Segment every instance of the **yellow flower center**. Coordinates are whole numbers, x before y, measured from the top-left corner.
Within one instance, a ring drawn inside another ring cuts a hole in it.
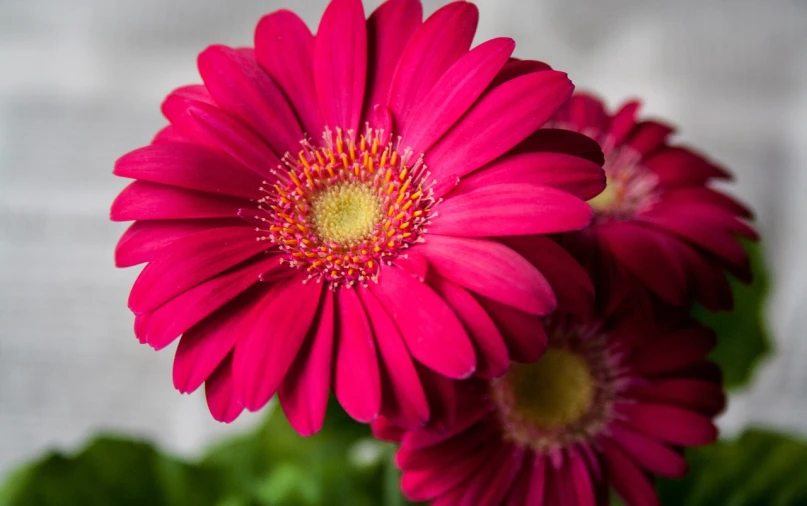
[[[514,364],[503,379],[511,385],[514,404],[514,411],[521,418],[532,423],[536,427],[543,429],[560,429],[578,420],[589,411],[595,396],[595,381],[587,363],[580,355],[561,348],[549,348],[538,362],[533,364]]]
[[[615,181],[610,177],[606,177],[606,187],[602,192],[588,201],[589,204],[595,212],[604,212],[610,210],[618,200],[620,197],[621,189],[621,185],[619,181]]]
[[[327,188],[315,196],[311,202],[312,210],[312,223],[315,234],[323,241],[333,242],[347,246],[352,246],[371,236],[376,226],[382,219],[382,204],[380,199],[369,185],[358,182],[346,182]]]

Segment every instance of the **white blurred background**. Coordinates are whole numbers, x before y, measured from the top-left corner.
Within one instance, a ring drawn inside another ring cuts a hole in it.
[[[232,426],[218,425],[207,413],[202,392],[184,397],[173,390],[171,380],[172,350],[156,353],[134,339],[126,299],[137,269],[115,270],[111,257],[116,239],[126,226],[108,222],[108,206],[125,182],[111,176],[113,162],[120,154],[146,143],[163,123],[158,107],[165,94],[178,85],[198,81],[194,56],[208,44],[251,45],[253,27],[261,15],[281,7],[293,8],[314,28],[327,1],[219,0],[0,0],[0,478],[17,462],[52,447],[73,449],[98,430],[121,430],[157,440],[165,448],[193,456],[212,439],[241,430],[256,418],[247,416]],[[729,433],[754,422],[807,433],[807,338],[807,264],[802,261],[807,250],[807,63],[807,3],[803,0],[680,0],[676,1],[608,0],[482,0],[478,41],[505,34],[518,40],[517,56],[541,59],[568,73],[580,88],[596,90],[614,104],[629,96],[643,97],[648,113],[669,119],[680,127],[679,138],[704,150],[736,172],[738,183],[733,190],[757,210],[773,279],[769,318],[778,353],[762,367],[753,388],[733,398],[721,425]],[[446,2],[426,1],[427,14]],[[367,12],[380,1],[366,2]]]

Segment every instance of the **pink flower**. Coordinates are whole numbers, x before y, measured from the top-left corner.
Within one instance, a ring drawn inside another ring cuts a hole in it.
[[[630,506],[659,505],[651,476],[680,477],[688,471],[682,448],[712,443],[718,437],[712,418],[723,409],[725,401],[719,368],[703,358],[714,344],[714,335],[705,328],[687,325],[671,329],[654,324],[649,326],[629,316],[614,316],[603,322],[583,322],[551,316],[549,349],[536,364],[515,364],[504,377],[487,382],[477,379],[458,384],[458,407],[454,427],[447,431],[420,429],[405,431],[382,417],[372,425],[377,436],[402,442],[395,459],[403,471],[402,490],[412,500],[433,500],[435,506],[469,505],[592,506],[609,504],[609,486]]]
[[[573,86],[566,76],[539,62],[512,60],[513,40],[493,39],[470,49],[478,17],[476,6],[466,2],[449,3],[422,23],[421,4],[415,0],[390,0],[365,19],[360,0],[335,0],[327,7],[315,37],[294,13],[280,10],[263,18],[256,29],[254,50],[213,46],[202,52],[197,63],[204,85],[182,87],[168,95],[162,110],[170,122],[149,145],[121,157],[114,174],[135,179],[115,200],[110,216],[117,221],[137,220],[117,244],[116,263],[122,267],[148,262],[132,288],[129,302],[139,339],[160,350],[181,335],[174,365],[174,385],[183,393],[205,384],[210,411],[217,420],[232,421],[243,409],[258,410],[276,393],[293,426],[304,435],[320,430],[330,387],[347,412],[357,420],[370,421],[382,413],[408,428],[422,425],[450,403],[451,379],[504,374],[511,358],[536,360],[546,345],[538,334],[520,340],[498,329],[496,315],[515,311],[533,318],[553,311],[557,300],[546,278],[534,265],[494,237],[566,232],[587,226],[593,213],[585,201],[601,191],[604,181],[597,148],[584,135],[540,128],[570,96]]]
[[[653,120],[638,121],[635,116],[640,105],[630,101],[611,116],[600,101],[588,95],[576,94],[549,124],[586,134],[600,144],[606,157],[605,168],[608,183],[605,191],[589,202],[597,215],[590,229],[564,237],[564,244],[586,265],[598,288],[609,293],[604,299],[612,309],[628,296],[650,292],[671,305],[685,306],[696,300],[711,310],[729,309],[732,305],[731,293],[724,270],[746,282],[750,281],[749,259],[738,237],[756,240],[758,235],[745,221],[751,219],[751,212],[732,198],[711,187],[712,181],[731,179],[730,174],[691,149],[667,143],[673,128]]]

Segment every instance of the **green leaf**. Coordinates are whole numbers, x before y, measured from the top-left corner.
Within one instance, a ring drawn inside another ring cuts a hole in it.
[[[747,242],[743,243],[749,253],[754,280],[749,286],[732,279],[731,284],[734,297],[734,309],[728,312],[712,313],[697,305],[692,314],[701,322],[716,331],[718,336],[718,344],[711,354],[711,359],[720,365],[724,373],[724,384],[727,389],[742,387],[748,383],[757,365],[771,350],[764,313],[764,308],[768,287],[767,271],[764,264],[762,252],[758,243]]]
[[[162,455],[146,443],[103,436],[94,440],[81,452],[73,456],[53,452],[38,461],[11,474],[0,492],[0,506],[106,506],[113,504],[117,506],[161,505],[215,506],[217,502],[218,472],[203,465],[193,466]]]
[[[798,506],[807,504],[807,444],[782,434],[758,429],[749,429],[736,440],[721,442],[708,447],[690,450],[686,453],[691,466],[690,474],[680,480],[660,480],[658,490],[664,506],[686,506]]]

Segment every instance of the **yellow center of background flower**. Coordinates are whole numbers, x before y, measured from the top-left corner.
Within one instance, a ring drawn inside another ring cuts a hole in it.
[[[582,357],[568,350],[557,348],[549,348],[538,362],[533,364],[513,364],[505,379],[512,387],[516,403],[515,411],[538,427],[545,429],[558,429],[576,421],[588,411],[594,399],[595,393],[594,379],[588,365]]]
[[[595,212],[599,212],[606,211],[613,207],[620,195],[620,186],[619,181],[614,181],[611,177],[606,177],[606,187],[601,193],[588,201],[589,204]]]
[[[337,243],[341,245],[353,245],[369,237],[382,218],[382,206],[378,197],[369,186],[361,183],[349,182],[328,188],[316,195],[311,203],[312,207],[312,225],[317,236],[324,241]]]

